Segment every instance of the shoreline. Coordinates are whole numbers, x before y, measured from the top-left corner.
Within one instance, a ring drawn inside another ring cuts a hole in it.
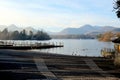
[[[113,65],[113,60],[107,58],[99,57],[93,57],[79,56],[65,55],[59,54],[55,54],[36,52],[27,51],[13,50],[2,50],[1,48],[0,53],[0,75],[2,76],[1,79],[18,80],[40,79],[53,80],[71,80],[90,79],[97,80],[104,79],[102,80],[109,79],[113,80],[116,79],[120,79],[119,74],[120,76],[120,71],[116,70],[114,66]],[[5,77],[6,76],[8,77]]]

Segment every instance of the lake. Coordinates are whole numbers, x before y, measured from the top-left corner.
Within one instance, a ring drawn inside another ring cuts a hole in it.
[[[101,49],[105,48],[109,48],[114,49],[114,44],[111,42],[101,42],[96,39],[51,39],[53,40],[45,41],[40,41],[42,42],[53,43],[53,42],[57,44],[60,42],[62,42],[64,45],[65,46],[61,48],[57,48],[45,49],[36,50],[32,50],[30,51],[45,52],[49,53],[62,54],[69,55],[84,56],[101,56]]]

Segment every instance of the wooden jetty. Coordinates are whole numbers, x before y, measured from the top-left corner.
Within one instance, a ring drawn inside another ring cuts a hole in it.
[[[63,47],[63,44],[62,43],[56,44],[52,43],[48,43],[34,42],[23,41],[21,42],[17,42],[11,41],[13,42],[7,41],[0,41],[0,49],[11,49],[22,50],[35,49],[39,49],[52,48],[59,47]]]
[[[113,49],[105,48],[101,50],[101,55],[104,57],[110,58],[114,58],[115,56],[115,50]]]

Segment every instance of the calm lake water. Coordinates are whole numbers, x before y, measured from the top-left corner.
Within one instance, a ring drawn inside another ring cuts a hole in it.
[[[41,41],[44,42],[54,43],[52,42],[57,43],[62,42],[64,45],[65,46],[61,48],[57,48],[45,49],[37,50],[33,50],[31,51],[44,52],[50,53],[61,54],[69,55],[84,56],[101,56],[101,49],[106,48],[110,48],[114,49],[114,44],[111,42],[99,42],[98,40],[94,39],[53,39],[49,41]]]

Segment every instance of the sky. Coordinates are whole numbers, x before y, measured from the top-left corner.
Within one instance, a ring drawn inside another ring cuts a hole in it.
[[[0,25],[7,25],[14,24],[20,27],[24,27],[31,26],[36,29],[42,29],[48,31],[56,32],[60,31],[65,28],[71,27],[73,28],[77,28],[81,26],[86,24],[104,26],[108,26],[120,27],[120,21],[117,17],[113,8],[113,6],[114,0],[0,0]]]

